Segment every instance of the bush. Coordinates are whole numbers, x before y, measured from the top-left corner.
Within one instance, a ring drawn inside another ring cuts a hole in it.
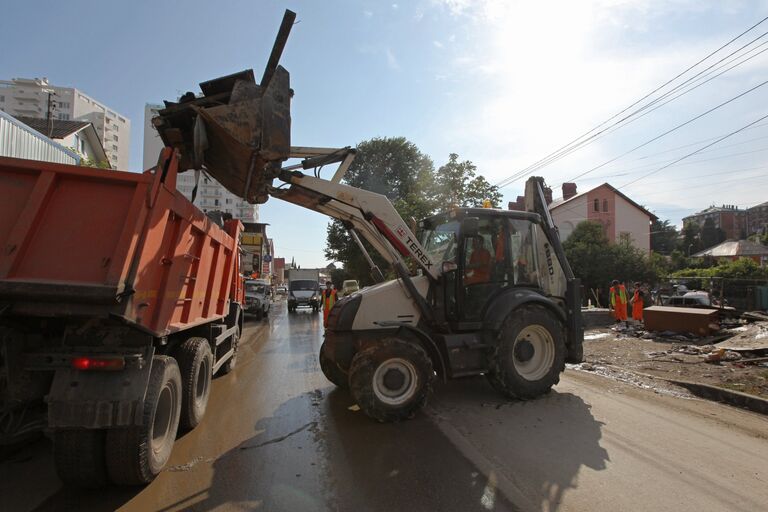
[[[672,273],[670,277],[678,278],[697,277],[714,277],[736,279],[768,279],[768,268],[760,267],[754,260],[747,258],[741,258],[741,259],[729,261],[722,261],[717,265],[706,268],[687,268]]]

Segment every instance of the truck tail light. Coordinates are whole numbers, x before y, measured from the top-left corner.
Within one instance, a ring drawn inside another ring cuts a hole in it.
[[[111,371],[121,370],[125,368],[125,360],[121,357],[89,357],[76,357],[72,359],[71,364],[73,369],[84,371],[94,370]]]

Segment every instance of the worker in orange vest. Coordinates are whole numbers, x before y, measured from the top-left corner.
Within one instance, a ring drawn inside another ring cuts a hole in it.
[[[635,287],[632,299],[629,301],[632,305],[632,316],[633,320],[643,322],[644,295],[640,282],[635,283]]]
[[[613,280],[609,293],[610,301],[610,305],[613,310],[615,319],[618,322],[627,320],[627,298],[626,289],[623,284],[620,284],[618,280]]]
[[[322,293],[322,302],[324,323],[324,327],[327,327],[328,319],[329,314],[331,310],[337,299],[337,292],[333,285],[331,281],[326,281],[326,289]]]

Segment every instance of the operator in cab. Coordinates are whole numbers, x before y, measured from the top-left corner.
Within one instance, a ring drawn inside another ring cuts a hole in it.
[[[484,247],[484,243],[482,237],[476,237],[472,239],[472,252],[466,267],[465,280],[465,285],[485,283],[490,281],[492,262],[491,253]]]

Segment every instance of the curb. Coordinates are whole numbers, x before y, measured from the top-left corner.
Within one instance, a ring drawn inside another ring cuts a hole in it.
[[[604,366],[635,374],[647,378],[659,380],[681,387],[685,388],[697,397],[749,410],[759,414],[768,415],[768,400],[752,395],[715,386],[687,381],[671,379],[632,370],[619,366],[608,364],[602,364]]]
[[[698,383],[668,379],[662,379],[672,384],[685,388],[698,397],[727,404],[752,411],[759,414],[768,415],[768,400],[752,395],[719,387]]]

